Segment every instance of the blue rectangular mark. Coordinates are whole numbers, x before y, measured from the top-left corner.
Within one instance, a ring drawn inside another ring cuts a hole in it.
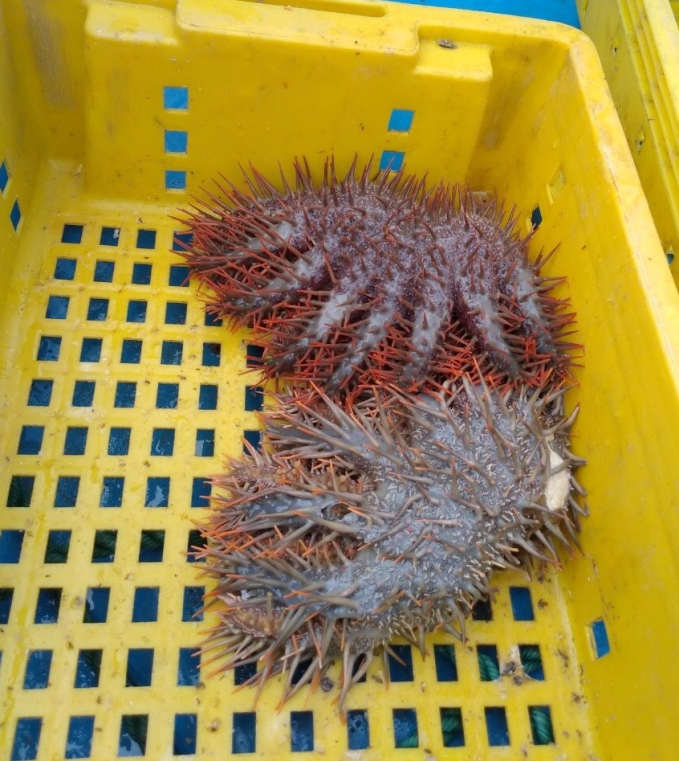
[[[0,564],[15,564],[19,563],[25,532],[22,530],[8,529],[0,530]]]
[[[156,398],[156,407],[159,409],[172,409],[176,408],[178,404],[179,384],[175,383],[158,383]]]
[[[45,407],[50,405],[53,387],[53,381],[51,380],[34,379],[31,384],[27,405]]]
[[[170,488],[170,477],[148,477],[147,482],[145,505],[147,507],[168,507]]]
[[[94,282],[112,282],[114,273],[115,264],[111,261],[106,261],[100,260],[96,262],[94,276]]]
[[[92,555],[92,563],[112,563],[115,558],[117,539],[117,530],[104,529],[95,531],[95,536]]]
[[[167,110],[188,110],[188,100],[189,94],[188,87],[180,86],[165,86],[163,89],[163,107]]]
[[[11,588],[0,588],[0,625],[8,625],[14,590]]]
[[[34,624],[46,624],[57,623],[60,607],[62,592],[62,588],[41,588],[39,590],[34,619]]]
[[[314,732],[313,711],[291,711],[290,716],[291,738],[291,752],[309,752],[314,750]]]
[[[154,650],[150,648],[132,648],[128,650],[125,687],[144,687],[151,686],[152,682],[152,677],[154,657]]]
[[[165,190],[182,190],[186,188],[187,176],[186,171],[180,170],[165,170]]]
[[[99,588],[88,588],[85,603],[83,622],[90,624],[105,623],[107,619],[108,610],[110,598],[110,588],[97,587]]]
[[[232,753],[237,754],[254,753],[256,749],[256,712],[233,712],[232,740]]]
[[[264,391],[262,387],[256,386],[246,386],[245,391],[245,411],[261,411],[264,403]]]
[[[137,385],[136,382],[117,381],[114,403],[114,408],[132,408],[135,406]]]
[[[199,684],[200,680],[200,648],[179,648],[177,686],[195,686]]]
[[[201,384],[199,391],[199,396],[198,409],[203,410],[214,410],[217,408],[218,396],[218,386],[213,384]]]
[[[62,340],[62,338],[57,336],[41,336],[39,344],[37,358],[40,361],[58,361],[59,357]]]
[[[82,240],[84,226],[81,224],[70,224],[68,223],[63,226],[61,241],[63,243],[76,244],[80,244]]]
[[[139,364],[140,362],[142,347],[142,341],[135,339],[124,339],[122,344],[121,357],[121,363],[126,364]]]
[[[506,711],[504,707],[486,707],[484,708],[488,740],[488,744],[492,747],[501,746],[506,746],[510,744],[509,733],[506,715]]]
[[[8,184],[9,180],[9,174],[7,166],[6,161],[3,160],[0,164],[0,193],[4,193]]]
[[[212,342],[203,342],[202,362],[203,366],[219,366],[221,359],[221,344]]]
[[[463,723],[462,722],[462,713],[460,708],[456,708],[440,707],[440,716],[443,745],[445,747],[461,747],[465,744]]]
[[[65,759],[75,759],[90,758],[92,749],[92,744],[94,728],[94,716],[71,716],[69,722],[69,726],[65,751]]]
[[[180,130],[165,130],[164,135],[164,149],[166,153],[182,154],[187,152],[188,132]]]
[[[184,589],[182,611],[182,622],[203,621],[202,605],[202,601],[205,590],[204,586],[186,586]]]
[[[137,233],[137,239],[136,248],[141,249],[150,250],[155,249],[156,243],[156,230],[146,229],[140,229]],[[151,265],[141,265],[144,266],[148,266],[150,271]]]
[[[88,428],[80,426],[68,426],[66,433],[64,448],[64,455],[84,455],[85,453],[88,435]]]
[[[42,726],[42,719],[37,717],[22,717],[17,720],[12,749],[11,761],[32,761],[37,758]]]
[[[105,321],[108,315],[109,300],[105,298],[91,298],[89,302],[87,317],[87,321]]]
[[[214,456],[215,444],[215,429],[197,429],[196,434],[195,455],[199,457],[210,457]]]
[[[192,486],[191,507],[207,507],[211,493],[211,485],[208,478],[194,477]]]
[[[453,645],[434,645],[434,656],[437,681],[444,682],[458,681],[458,674],[455,649]]]
[[[150,562],[148,563],[162,562],[164,552],[165,530],[142,530],[141,535],[139,553],[138,558],[139,562]]]
[[[118,747],[118,756],[121,757],[145,756],[148,726],[148,715],[134,714],[136,715],[123,715],[121,718],[121,724]]]
[[[77,260],[69,258],[58,258],[55,265],[54,279],[57,279],[70,281],[74,280],[76,268]]]
[[[52,660],[53,650],[32,650],[28,655],[23,685],[23,690],[44,689],[48,688]]]
[[[112,427],[109,434],[108,449],[107,451],[109,455],[116,456],[125,456],[129,453],[131,433],[131,429],[127,427]]]
[[[390,677],[390,681],[395,682],[409,682],[414,680],[413,671],[412,649],[410,645],[390,645],[393,654],[388,654],[388,658]]]
[[[99,683],[101,664],[103,651],[100,649],[84,649],[79,651],[78,656],[74,683],[74,687],[80,689],[98,687]]]
[[[403,165],[405,154],[404,152],[396,151],[390,151],[384,150],[381,155],[379,167],[380,171],[399,171]]]
[[[100,498],[100,507],[110,508],[116,508],[121,507],[124,489],[124,477],[116,476],[104,476],[102,484],[102,488]]]
[[[100,361],[102,348],[102,338],[83,338],[81,347],[80,362],[96,363]]]
[[[150,454],[153,456],[164,456],[168,457],[173,455],[175,439],[175,429],[161,428],[155,428],[152,433],[152,440]]]
[[[76,476],[59,476],[58,478],[54,502],[54,507],[62,508],[63,507],[75,507],[79,491],[80,477]]]
[[[11,479],[6,502],[7,507],[30,507],[35,481],[35,477],[31,475],[14,475]]]
[[[534,613],[530,590],[528,587],[509,587],[511,605],[514,619],[517,621],[530,621],[534,620]]]
[[[131,300],[128,302],[127,315],[126,319],[128,323],[143,323],[146,321],[147,309],[147,301]]]
[[[36,455],[40,454],[44,435],[44,426],[22,426],[17,451],[18,454]]]
[[[358,750],[370,748],[368,714],[366,710],[351,710],[347,712],[347,724],[348,746],[348,750]]]
[[[168,283],[170,286],[177,287],[188,287],[189,281],[189,270],[187,266],[181,265],[171,265],[169,270]],[[173,244],[173,250],[182,250],[178,245],[177,240],[193,238],[191,234],[176,234]]]
[[[68,313],[69,301],[70,301],[69,297],[52,295],[49,296],[45,316],[48,319],[66,319]]]
[[[161,348],[161,364],[170,365],[181,365],[183,353],[183,342],[179,341],[163,341]]]
[[[197,718],[196,714],[176,714],[174,725],[174,742],[173,755],[191,755],[196,753],[197,737]]]
[[[157,621],[158,615],[159,593],[159,587],[139,587],[135,589],[132,617],[132,622],[153,622]]]
[[[74,385],[74,389],[72,399],[72,406],[77,407],[90,407],[93,405],[93,401],[95,389],[95,382],[91,381],[77,380]]]
[[[610,654],[610,644],[605,623],[603,619],[597,619],[591,625],[591,629],[595,652],[597,658]]]
[[[71,530],[50,530],[48,536],[44,559],[44,563],[49,564],[58,564],[67,563],[71,538],[72,533]]]
[[[392,709],[393,713],[393,720],[394,742],[396,748],[415,748],[419,746],[419,736],[417,718],[415,709]]]
[[[388,131],[404,132],[408,132],[411,128],[415,111],[404,109],[393,109],[388,124]]]
[[[183,302],[170,302],[166,304],[165,320],[165,324],[181,325],[186,323],[187,317],[187,304]]]
[[[104,246],[117,247],[119,242],[120,232],[120,228],[114,227],[103,227],[100,236],[100,245]]]
[[[132,282],[133,284],[142,285],[149,285],[151,281],[152,268],[152,264],[136,263],[133,265]]]
[[[15,231],[18,229],[22,216],[19,203],[17,198],[14,203],[10,212],[10,220],[12,224]]]

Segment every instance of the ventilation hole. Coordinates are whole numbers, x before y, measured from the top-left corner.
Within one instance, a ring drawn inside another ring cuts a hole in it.
[[[182,622],[203,621],[202,604],[203,596],[205,592],[205,588],[201,586],[188,586],[184,588],[182,611]]]
[[[15,231],[17,231],[21,221],[22,215],[19,203],[17,198],[14,203],[10,212],[10,220]]]
[[[291,711],[290,716],[291,738],[291,752],[308,752],[314,750],[314,736],[313,715],[313,711]]]
[[[139,562],[147,562],[151,563],[162,562],[164,552],[165,530],[142,530],[141,535],[139,553],[138,558]]]
[[[168,507],[170,490],[170,481],[169,477],[148,477],[147,482],[145,505],[147,507]]]
[[[117,381],[114,403],[114,407],[119,408],[133,408],[135,405],[137,384],[134,382]]]
[[[353,710],[347,712],[347,724],[348,746],[348,750],[356,750],[367,749],[370,745],[368,715],[367,710]]]
[[[180,648],[179,652],[177,686],[195,686],[199,684],[200,678],[200,648]]]
[[[171,265],[169,272],[168,284],[173,287],[188,287],[189,275],[189,267],[182,265]],[[191,234],[187,234],[183,236],[180,234],[176,234],[173,246],[173,250],[183,250],[182,248],[177,246],[177,240],[180,239],[191,240],[192,238]]]
[[[14,590],[11,588],[0,588],[0,624],[3,625],[8,624],[13,597]]]
[[[199,457],[210,457],[214,456],[215,442],[215,429],[197,429],[196,434],[195,455]]]
[[[196,553],[207,547],[207,539],[203,536],[201,534],[199,530],[191,530],[189,533],[187,545],[187,562],[205,562],[205,558],[196,558]]]
[[[80,362],[87,363],[97,363],[101,360],[102,344],[102,338],[84,338],[81,345]]]
[[[479,600],[474,605],[472,609],[472,619],[478,621],[491,621],[493,617],[491,604],[490,600]]]
[[[128,303],[126,319],[128,323],[143,323],[146,321],[147,307],[147,301],[131,300]]]
[[[88,428],[80,426],[68,426],[66,433],[63,454],[68,455],[81,456],[85,454],[88,435]]]
[[[413,672],[412,649],[410,645],[390,645],[394,655],[389,654],[388,658],[390,677],[390,682],[409,682],[414,680]]]
[[[94,716],[75,716],[70,718],[65,753],[65,759],[74,759],[89,758],[91,755],[93,734],[94,730]]]
[[[19,563],[24,537],[24,530],[5,529],[0,532],[0,564],[15,564]]]
[[[71,281],[75,279],[76,266],[77,260],[68,258],[58,258],[55,265],[54,278],[57,279]]]
[[[175,383],[159,383],[157,388],[156,401],[156,407],[160,409],[173,409],[177,407],[178,401],[179,385]]]
[[[462,717],[462,713],[460,708],[452,708],[440,707],[440,717],[442,733],[443,747],[461,747],[465,745]]]
[[[531,225],[533,229],[537,229],[540,225],[543,219],[541,211],[539,206],[536,206],[533,210],[530,217]]]
[[[434,656],[437,681],[443,682],[458,681],[458,673],[454,646],[450,645],[434,645]]]
[[[191,508],[199,507],[206,508],[208,504],[211,493],[211,485],[208,479],[196,477],[193,480],[191,502]]]
[[[547,745],[555,743],[552,721],[550,706],[529,706],[528,709],[533,743],[536,745]]]
[[[479,669],[480,681],[484,682],[489,681],[494,681],[500,678],[500,673],[497,649],[496,645],[477,645],[477,656]]]
[[[79,244],[82,242],[83,230],[84,225],[78,224],[64,224],[61,240],[62,243]]]
[[[116,427],[112,427],[109,434],[108,449],[108,454],[114,456],[126,456],[129,452],[131,433],[131,428]]]
[[[505,708],[503,707],[486,707],[484,710],[488,740],[488,744],[493,747],[498,746],[506,746],[510,744],[508,727]]]
[[[223,324],[223,319],[210,312],[205,312],[204,317],[204,325],[208,327],[221,327]]]
[[[110,597],[110,588],[100,588],[88,588],[85,603],[83,619],[83,623],[91,624],[106,623]]]
[[[23,690],[42,689],[46,689],[48,686],[52,660],[52,650],[35,650],[30,652],[29,651],[23,685]]]
[[[89,302],[87,317],[87,321],[105,321],[107,317],[108,313],[109,300],[102,298],[91,298]]]
[[[522,667],[526,675],[533,679],[543,681],[545,678],[543,665],[539,645],[519,645],[519,654]]]
[[[246,367],[261,367],[263,363],[262,359],[265,347],[253,344],[248,344],[246,348]]]
[[[166,428],[154,428],[152,434],[152,440],[150,454],[153,456],[172,456],[174,448],[175,436],[175,430]]]
[[[120,235],[120,228],[114,227],[103,227],[100,236],[100,245],[114,247],[118,246]]]
[[[165,86],[163,89],[163,105],[165,110],[188,110],[188,88],[186,87]]]
[[[53,380],[40,380],[36,379],[32,381],[29,393],[27,404],[29,406],[41,406],[45,407],[50,405],[53,386]]]
[[[219,366],[221,357],[221,344],[209,342],[211,343],[203,343],[202,362],[203,366]]]
[[[260,411],[263,409],[264,397],[264,392],[262,387],[256,386],[247,386],[245,389],[245,411]]]
[[[353,665],[352,672],[352,676],[356,677],[356,675],[364,666],[366,658],[365,654],[361,653],[355,660]],[[366,682],[366,674],[364,673],[356,683],[362,683]]]
[[[168,365],[181,365],[183,352],[183,343],[178,341],[163,341],[161,349],[161,364]]]
[[[62,339],[61,337],[49,336],[44,336],[40,338],[37,356],[38,361],[58,361],[59,357]]]
[[[414,116],[414,111],[403,109],[393,109],[391,113],[388,125],[388,131],[404,132],[406,133],[410,131]]]
[[[145,756],[148,725],[148,715],[134,714],[136,715],[123,715],[121,719],[121,724],[118,748],[118,757]]]
[[[22,476],[18,475],[11,478],[6,504],[9,507],[29,507],[31,503],[35,480],[35,476]]]
[[[76,476],[59,476],[55,494],[54,506],[59,508],[64,507],[75,507],[78,495],[80,482],[80,478]]]
[[[137,237],[136,248],[141,249],[150,250],[155,249],[156,243],[156,230],[140,229],[137,233]],[[137,267],[144,268],[141,272],[148,273],[148,278],[145,282],[141,280],[138,281],[134,279],[134,273],[133,276],[133,283],[140,284],[150,284],[151,265],[147,264],[134,264],[133,272]]]
[[[46,319],[66,319],[68,311],[69,301],[70,301],[69,297],[53,295],[49,297],[45,315]]]
[[[62,592],[62,588],[43,588],[39,589],[34,621],[35,624],[46,624],[57,623],[60,607]]]
[[[379,171],[390,171],[397,172],[402,168],[404,160],[405,154],[404,152],[396,151],[390,151],[384,150],[381,155],[379,166]]]
[[[42,726],[42,719],[33,717],[24,717],[17,720],[12,750],[11,761],[32,761],[37,758]]]
[[[115,556],[117,537],[117,530],[96,530],[92,555],[92,563],[113,563]]]
[[[95,282],[112,282],[113,278],[115,265],[114,262],[108,261],[100,261],[102,260],[96,262],[95,268],[94,279]]]
[[[257,668],[255,663],[247,663],[249,664],[238,665],[234,670],[234,684],[237,686],[244,684],[257,673]]]
[[[232,754],[254,753],[256,749],[256,713],[252,712],[234,712],[233,717],[232,742]]]
[[[159,591],[159,587],[139,587],[135,589],[132,618],[132,622],[153,622],[157,621],[158,613]]]
[[[218,394],[218,389],[217,385],[209,384],[201,384],[199,392],[199,397],[198,408],[201,410],[214,410],[217,408]]]
[[[600,658],[610,653],[610,644],[605,623],[603,619],[597,619],[591,625],[591,634],[596,658]]]
[[[121,357],[120,361],[124,364],[139,364],[141,356],[142,344],[142,340],[128,339],[124,339],[122,344]]]
[[[127,687],[144,687],[151,686],[154,656],[154,650],[146,648],[128,649],[128,654],[125,685]]]
[[[164,149],[166,153],[182,154],[187,152],[188,132],[177,130],[165,130],[164,135]]]
[[[103,651],[100,649],[84,649],[79,651],[78,655],[74,685],[75,688],[96,688],[99,684],[102,657]]]
[[[74,389],[72,399],[72,406],[77,407],[92,407],[94,395],[96,385],[94,381],[87,381],[77,380],[74,385]]]
[[[180,170],[165,170],[165,190],[184,190],[186,187],[187,175],[186,171]]]
[[[292,685],[298,684],[303,678],[306,672],[311,664],[311,659],[307,659],[300,662],[295,669],[292,675],[291,680]]]
[[[644,144],[645,140],[645,135],[643,129],[640,129],[636,139],[635,139],[634,143],[637,153],[640,153]]]
[[[182,325],[186,323],[187,317],[187,304],[184,302],[170,302],[166,304],[165,319],[165,324]]]
[[[4,193],[7,187],[9,180],[9,174],[6,162],[2,161],[0,164],[0,193]]]
[[[174,725],[174,755],[190,755],[195,754],[196,750],[197,730],[197,718],[196,714],[176,714]]]
[[[48,538],[44,558],[44,563],[49,564],[60,564],[67,563],[72,533],[71,530],[49,530]]]
[[[36,455],[40,454],[44,433],[44,426],[22,426],[17,450],[17,454]]]
[[[419,735],[418,730],[417,717],[415,709],[392,709],[393,713],[393,720],[394,742],[396,748],[415,748],[419,746]]]
[[[675,254],[673,248],[670,246],[665,252],[667,264],[671,266],[673,263],[675,259]]]
[[[124,477],[112,476],[105,476],[103,479],[101,495],[100,496],[100,507],[109,508],[121,508],[124,488]]]
[[[516,621],[530,621],[534,620],[534,614],[530,589],[526,587],[509,587],[510,598],[513,616]]]
[[[260,430],[247,430],[243,432],[244,441],[257,451],[261,449],[261,442],[262,434]],[[243,449],[246,454],[249,450],[244,442]]]

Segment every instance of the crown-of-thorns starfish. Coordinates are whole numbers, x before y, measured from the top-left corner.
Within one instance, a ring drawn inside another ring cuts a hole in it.
[[[582,492],[571,471],[582,462],[567,450],[567,432],[578,410],[566,418],[562,412],[562,390],[508,389],[501,393],[465,380],[451,395],[411,394],[390,390],[352,407],[337,405],[318,389],[312,397],[296,395],[279,400],[282,408],[265,416],[265,449],[233,462],[231,473],[213,482],[228,494],[217,498],[209,522],[202,529],[209,543],[201,553],[217,585],[207,598],[220,620],[203,645],[204,663],[219,661],[217,672],[248,663],[261,664],[251,682],[262,686],[271,675],[287,671],[283,701],[305,684],[317,686],[335,657],[341,657],[340,709],[351,686],[361,677],[377,652],[387,656],[391,639],[400,635],[424,651],[424,633],[438,629],[463,637],[464,621],[474,603],[491,595],[492,570],[529,566],[533,559],[559,564],[555,545],[575,546],[579,514],[585,514],[576,497]],[[292,673],[308,659],[303,677],[293,685]]]
[[[380,172],[372,179],[370,162],[359,174],[355,158],[344,179],[337,179],[333,161],[326,162],[323,182],[315,186],[307,163],[295,162],[293,187],[281,172],[281,192],[254,169],[246,178],[249,194],[229,182],[184,212],[180,220],[193,235],[182,253],[192,272],[206,288],[207,309],[237,326],[253,326],[265,347],[264,372],[269,377],[283,374],[298,380],[314,380],[330,392],[353,385],[393,383],[412,390],[419,382],[468,374],[477,380],[479,372],[492,387],[508,380],[541,386],[546,373],[558,380],[568,375],[572,313],[567,312],[568,303],[549,294],[562,279],[544,277],[539,273],[547,257],[527,260],[528,239],[517,232],[518,214],[496,203],[478,204],[476,195],[455,185],[426,186],[425,180],[399,172]]]

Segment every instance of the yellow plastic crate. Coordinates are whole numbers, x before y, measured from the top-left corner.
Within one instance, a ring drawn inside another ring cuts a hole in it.
[[[218,760],[251,752],[261,758],[395,759],[675,759],[679,736],[675,633],[679,630],[678,592],[679,300],[592,43],[577,31],[540,22],[353,0],[305,0],[294,5],[223,0],[168,0],[153,2],[0,0],[0,287],[1,352],[0,501],[0,758],[112,758],[137,753],[156,760],[182,755]],[[209,681],[190,657],[206,621],[189,620],[204,581],[184,556],[208,475],[221,470],[221,455],[239,453],[243,434],[255,429],[253,378],[243,375],[248,335],[207,324],[171,246],[176,226],[168,216],[218,170],[235,177],[238,163],[252,161],[266,174],[304,154],[316,172],[331,151],[343,166],[356,154],[406,162],[410,170],[494,190],[524,211],[526,229],[541,219],[533,250],[562,243],[548,274],[566,274],[587,356],[567,405],[582,404],[572,448],[591,462],[582,472],[592,513],[582,532],[583,556],[566,561],[563,574],[497,575],[497,599],[471,622],[465,646],[441,634],[429,639],[429,658],[403,651],[407,667],[395,668],[388,691],[379,665],[349,695],[349,724],[339,722],[333,692],[301,693],[277,712],[280,684],[268,685],[255,709],[252,691],[235,691],[233,674]]]
[[[679,4],[676,0],[577,0],[582,28],[594,41],[633,156],[675,281],[679,287]]]

